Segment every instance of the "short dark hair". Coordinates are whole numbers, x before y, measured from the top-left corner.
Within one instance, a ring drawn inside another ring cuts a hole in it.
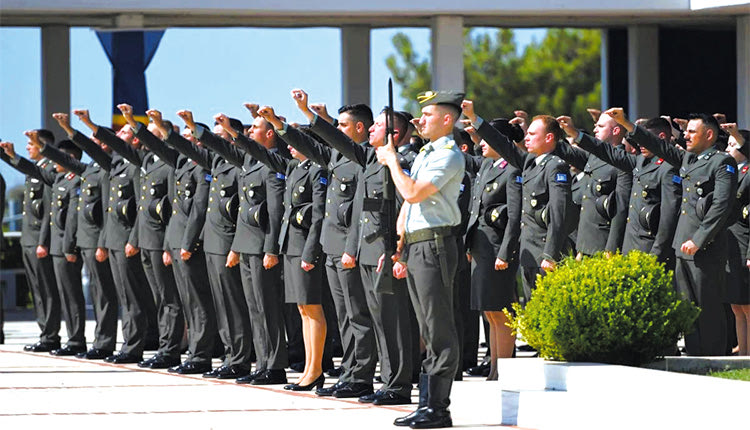
[[[548,115],[538,115],[533,117],[532,121],[540,120],[544,125],[545,129],[545,133],[552,133],[556,141],[562,140],[564,137],[564,132],[561,128],[555,117]]]
[[[168,130],[172,130],[173,128],[173,124],[171,121],[167,120],[163,120],[163,123],[166,129]],[[166,136],[165,137],[166,139]]]
[[[80,160],[82,156],[82,150],[69,139],[65,139],[60,141],[57,145],[57,148],[62,151],[67,153],[76,159]]]
[[[244,130],[243,125],[241,121],[235,118],[229,118],[229,122],[231,127],[238,132],[243,132]]]
[[[458,130],[457,128],[458,133],[454,133],[454,138],[458,138],[459,142],[458,143],[459,147],[462,145],[467,145],[467,151],[464,151],[469,155],[475,155],[474,150],[474,144],[469,133],[464,130]]]
[[[409,124],[409,120],[405,117],[403,112],[394,110],[393,115],[394,124],[392,124],[394,130],[398,130],[400,138],[404,136],[408,128]],[[383,109],[380,114],[385,114],[388,109]]]
[[[659,117],[655,117],[650,119],[645,122],[644,126],[648,131],[657,136],[661,133],[665,133],[666,136],[671,136],[672,132],[672,127],[668,120],[664,118]]]
[[[714,131],[714,134],[717,138],[720,132],[720,127],[718,122],[715,117],[711,115],[703,113],[692,113],[688,115],[688,120],[702,120],[703,124],[710,128]]]
[[[365,127],[365,129],[369,129],[372,125],[374,121],[373,118],[373,114],[371,108],[365,104],[353,104],[345,105],[339,108],[338,112],[339,114],[346,113],[350,115],[356,122],[362,122]]]
[[[39,138],[42,142],[44,144],[48,144],[53,145],[55,141],[55,137],[53,133],[49,130],[47,129],[41,128],[36,130]]]

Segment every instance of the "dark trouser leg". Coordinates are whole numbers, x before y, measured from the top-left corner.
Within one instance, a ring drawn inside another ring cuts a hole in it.
[[[183,261],[180,256],[180,249],[172,249],[172,257],[175,279],[185,315],[188,331],[188,342],[189,356],[188,361],[202,364],[211,362],[217,331],[216,315],[206,266],[205,256],[202,251],[194,251],[190,259]]]
[[[537,275],[545,275],[541,267],[523,266],[521,267],[522,273],[523,287],[525,298],[525,304],[531,299],[532,292],[536,287]]]
[[[86,347],[85,334],[85,324],[86,316],[85,301],[83,295],[81,280],[81,273],[82,263],[80,257],[73,263],[68,262],[64,256],[53,256],[53,264],[60,296],[64,319],[65,319],[68,336],[67,345],[73,347]]]
[[[52,257],[48,256],[39,260],[36,255],[36,247],[32,246],[23,247],[23,260],[27,281],[31,291],[37,323],[41,329],[40,342],[56,344],[60,342],[59,334],[61,319],[60,299],[52,262]]]
[[[110,265],[118,295],[119,302],[122,309],[122,324],[123,344],[120,352],[138,357],[142,356],[148,332],[148,321],[144,305],[144,301],[152,300],[150,289],[143,271],[143,267],[138,256],[127,258],[122,250],[109,249],[109,256]]]
[[[280,279],[280,264],[269,270],[263,268],[263,255],[241,254],[241,272],[244,292],[249,312],[253,336],[253,344],[256,350],[257,362],[256,366],[258,370],[271,369],[284,369],[287,365],[287,352],[284,344],[282,312],[281,308],[283,297],[280,293],[281,288]]]
[[[230,356],[225,360],[225,364],[243,366],[249,368],[251,364],[252,339],[248,309],[242,289],[239,266],[228,269],[225,265],[227,256],[207,253],[207,263],[210,280],[215,293],[222,295],[222,303],[214,302],[217,314],[225,314],[218,319],[224,319],[226,325],[222,339],[224,343],[229,342],[230,350]],[[221,324],[219,330],[221,336],[222,329]],[[218,287],[219,291],[214,290]]]
[[[374,291],[374,285],[378,275],[375,266],[360,265],[362,280],[377,342],[380,360],[380,372],[383,383],[381,390],[394,392],[405,397],[409,397],[412,389],[411,379],[412,375],[412,342],[411,323],[408,311],[409,304],[407,287],[403,280],[394,280],[394,294],[379,294]]]
[[[89,272],[90,288],[96,322],[95,337],[92,347],[113,352],[116,346],[117,332],[118,306],[117,294],[111,269],[108,261],[98,262],[95,257],[96,249],[91,248],[81,250],[83,261]]]
[[[159,354],[171,357],[179,357],[181,350],[181,344],[184,332],[184,317],[176,286],[172,268],[163,264],[163,251],[141,249],[141,255],[142,263],[151,287],[155,303],[159,335]]]
[[[421,335],[425,343],[427,355],[423,363],[426,374],[452,380],[458,368],[458,342],[453,316],[453,279],[456,271],[458,254],[455,240],[444,240],[443,248],[439,250],[435,241],[420,242],[408,245],[407,276],[409,291],[419,324]]]
[[[727,336],[726,335],[726,319],[724,313],[724,308],[721,302],[721,287],[724,283],[725,277],[724,265],[719,262],[714,258],[708,259],[704,257],[699,256],[694,260],[687,260],[677,257],[674,280],[677,291],[686,299],[690,300],[702,309],[690,333],[685,333],[685,339],[687,354],[693,356],[720,356],[725,353]]]
[[[350,367],[344,367],[347,376],[344,380],[343,375],[339,379],[347,382],[372,384],[377,360],[377,347],[371,318],[359,269],[343,269],[340,256],[336,257],[328,256],[326,263],[326,267],[329,283],[336,307],[336,313],[345,312],[348,322],[350,333],[341,333],[344,346],[345,359],[348,350],[346,336],[352,336],[352,356],[349,361]],[[343,308],[340,308],[341,304],[334,291],[340,292],[343,296]]]
[[[296,304],[290,303],[285,303],[283,308],[284,310],[284,314],[285,328],[287,336],[287,352],[290,364],[305,362],[305,352],[304,341],[302,331],[302,323],[300,314]]]

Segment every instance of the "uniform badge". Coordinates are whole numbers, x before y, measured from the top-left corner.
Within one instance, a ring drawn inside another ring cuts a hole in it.
[[[601,184],[597,184],[595,187],[595,188],[597,192],[601,192],[602,187]]]
[[[405,175],[410,176],[410,171],[407,169],[403,169],[404,174],[407,174]]]
[[[319,181],[321,183],[319,184],[327,185],[327,178],[323,177],[321,177]]]
[[[121,198],[123,195],[123,194],[122,190],[120,190],[117,192],[117,196]]]
[[[742,216],[743,214],[743,219],[747,219],[750,214],[750,209],[749,211],[748,206],[744,206],[746,207],[743,207]]]
[[[226,193],[226,191],[222,189],[220,192],[220,196],[223,197],[225,197]]]
[[[655,163],[656,165],[660,165],[662,164],[664,160],[661,158],[659,158]]]
[[[248,195],[249,197],[253,197],[254,195],[254,190],[250,190],[249,192],[248,190]]]
[[[342,192],[346,190],[347,189],[347,185],[343,183],[339,185],[341,186],[339,187]]]
[[[726,166],[726,171],[730,173],[735,173],[736,171],[736,170],[733,166],[729,165]]]
[[[296,216],[296,220],[298,225],[302,225],[303,219],[304,218],[303,215],[302,211],[297,211]]]
[[[697,187],[696,192],[699,196],[702,196],[703,194],[703,190],[702,188],[698,188]]]
[[[530,203],[532,208],[536,208],[538,203],[537,199],[531,199]]]
[[[524,181],[523,180],[522,176],[516,176],[515,181],[515,182],[520,184]]]
[[[673,175],[673,177],[672,179],[675,184],[681,184],[682,180],[682,178],[681,177],[677,175]]]
[[[285,180],[286,178],[286,176],[284,174],[280,173],[276,173],[276,178],[280,180]]]
[[[210,174],[205,174],[204,178],[206,182],[211,182],[212,178],[212,175]]]
[[[301,186],[298,187],[298,191],[299,193],[303,193],[305,191],[305,187],[301,185]]]
[[[186,197],[190,197],[191,195],[191,191],[188,189],[185,190],[185,195]]]
[[[485,190],[485,192],[490,192],[492,189],[490,185],[488,185],[490,184],[486,185]]]
[[[149,191],[150,195],[153,196],[156,194],[156,190],[153,188],[152,187]]]
[[[493,223],[499,218],[500,214],[496,207],[495,209],[493,209],[491,213],[490,218]]]
[[[742,173],[746,173],[750,167],[750,165],[745,165],[742,169]]]
[[[557,173],[555,177],[555,181],[559,183],[567,183],[568,181],[568,175],[564,173]]]
[[[502,169],[503,169],[507,166],[508,162],[506,160],[502,160],[504,161],[501,161],[498,167]]]
[[[499,185],[497,184],[499,183],[495,182],[492,185],[492,189],[495,190],[497,189]]]

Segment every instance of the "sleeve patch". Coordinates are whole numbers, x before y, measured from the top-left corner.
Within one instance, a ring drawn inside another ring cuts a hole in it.
[[[521,182],[522,184],[523,180],[522,176],[516,176],[515,178],[515,182],[520,184]]]
[[[285,180],[286,178],[286,176],[284,174],[280,173],[276,173],[276,178],[280,180]]]
[[[320,184],[327,185],[328,181],[327,182],[327,178],[323,177],[321,177],[320,180]]]
[[[673,175],[672,181],[676,184],[681,184],[682,180],[680,176],[676,175]]]
[[[559,183],[567,183],[568,181],[568,175],[564,173],[557,173],[555,177],[555,181]]]
[[[736,169],[732,166],[730,165],[726,165],[726,171],[730,173],[736,173]]]
[[[460,192],[463,192],[465,190],[465,186],[462,182],[462,184],[460,184]]]
[[[405,175],[410,176],[410,170],[406,169],[403,169],[404,174],[407,174]]]
[[[212,175],[210,174],[206,174],[204,178],[206,182],[211,182],[212,178]]]

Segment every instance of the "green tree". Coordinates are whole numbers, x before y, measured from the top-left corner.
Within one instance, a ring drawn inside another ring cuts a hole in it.
[[[578,126],[585,126],[592,124],[586,108],[599,106],[601,90],[600,73],[600,33],[596,30],[562,29],[549,29],[542,41],[535,41],[526,46],[519,56],[513,29],[500,29],[495,32],[465,31],[464,69],[467,98],[473,99],[478,113],[488,118],[499,117],[512,117],[515,109],[523,109],[533,116],[538,114],[571,115]],[[395,81],[401,88],[401,96],[410,101],[405,108],[415,114],[419,111],[416,99],[417,94],[430,88],[431,78],[430,59],[420,57],[414,50],[410,39],[402,33],[397,33],[392,40],[397,53],[388,57],[385,62]]]

